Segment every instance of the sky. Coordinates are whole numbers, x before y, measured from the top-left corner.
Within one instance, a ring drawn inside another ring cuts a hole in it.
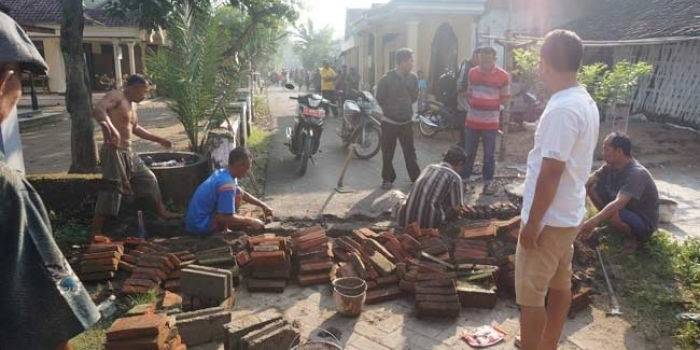
[[[300,19],[304,24],[310,18],[318,28],[328,25],[333,26],[335,33],[335,37],[340,39],[344,37],[345,17],[345,12],[346,8],[369,8],[372,3],[385,3],[389,0],[305,0],[305,8],[301,10]]]

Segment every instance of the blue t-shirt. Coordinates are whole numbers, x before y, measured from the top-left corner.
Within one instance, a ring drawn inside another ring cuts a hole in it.
[[[236,199],[240,193],[237,179],[231,176],[228,169],[218,169],[196,189],[188,206],[187,214],[185,220],[187,231],[199,234],[203,234],[211,232],[211,223],[215,214],[233,214],[236,210]]]

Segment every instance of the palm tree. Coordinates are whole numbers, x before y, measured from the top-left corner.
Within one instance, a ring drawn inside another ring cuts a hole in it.
[[[147,65],[152,78],[161,93],[168,98],[168,103],[184,127],[193,152],[202,152],[205,140],[206,131],[219,111],[219,107],[227,102],[228,97],[233,95],[229,91],[234,89],[230,83],[219,74],[225,69],[224,54],[226,47],[220,43],[225,42],[219,24],[211,14],[211,7],[195,13],[189,5],[183,4],[175,9],[168,25],[168,35],[171,43],[170,47],[159,50],[147,58]]]
[[[300,58],[305,69],[310,69],[319,68],[321,61],[326,59],[331,60],[338,56],[339,52],[339,41],[333,39],[333,28],[327,25],[320,30],[315,29],[312,21],[310,19],[305,27],[303,24],[297,26],[295,36],[294,51]]]

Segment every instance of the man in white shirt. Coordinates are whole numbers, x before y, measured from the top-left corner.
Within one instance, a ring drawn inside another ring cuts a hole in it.
[[[556,29],[547,35],[540,52],[540,75],[548,90],[552,95],[541,117],[535,136],[534,146],[528,155],[527,172],[523,197],[522,222],[516,254],[515,272],[516,301],[521,307],[521,345],[524,350],[556,349],[571,301],[571,286],[573,243],[585,215],[586,182],[591,169],[594,151],[598,136],[599,114],[595,103],[585,89],[576,81],[576,74],[581,65],[583,48],[580,38],[573,32]],[[548,304],[545,310],[545,298],[548,294]]]

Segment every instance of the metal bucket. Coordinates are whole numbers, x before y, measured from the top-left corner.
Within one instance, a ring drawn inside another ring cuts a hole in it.
[[[667,198],[661,198],[659,201],[659,222],[669,224],[673,219],[676,210],[679,204],[675,201]]]
[[[366,282],[362,279],[353,277],[335,279],[332,283],[334,299],[338,312],[343,315],[352,317],[359,316],[365,301],[367,286]]]

